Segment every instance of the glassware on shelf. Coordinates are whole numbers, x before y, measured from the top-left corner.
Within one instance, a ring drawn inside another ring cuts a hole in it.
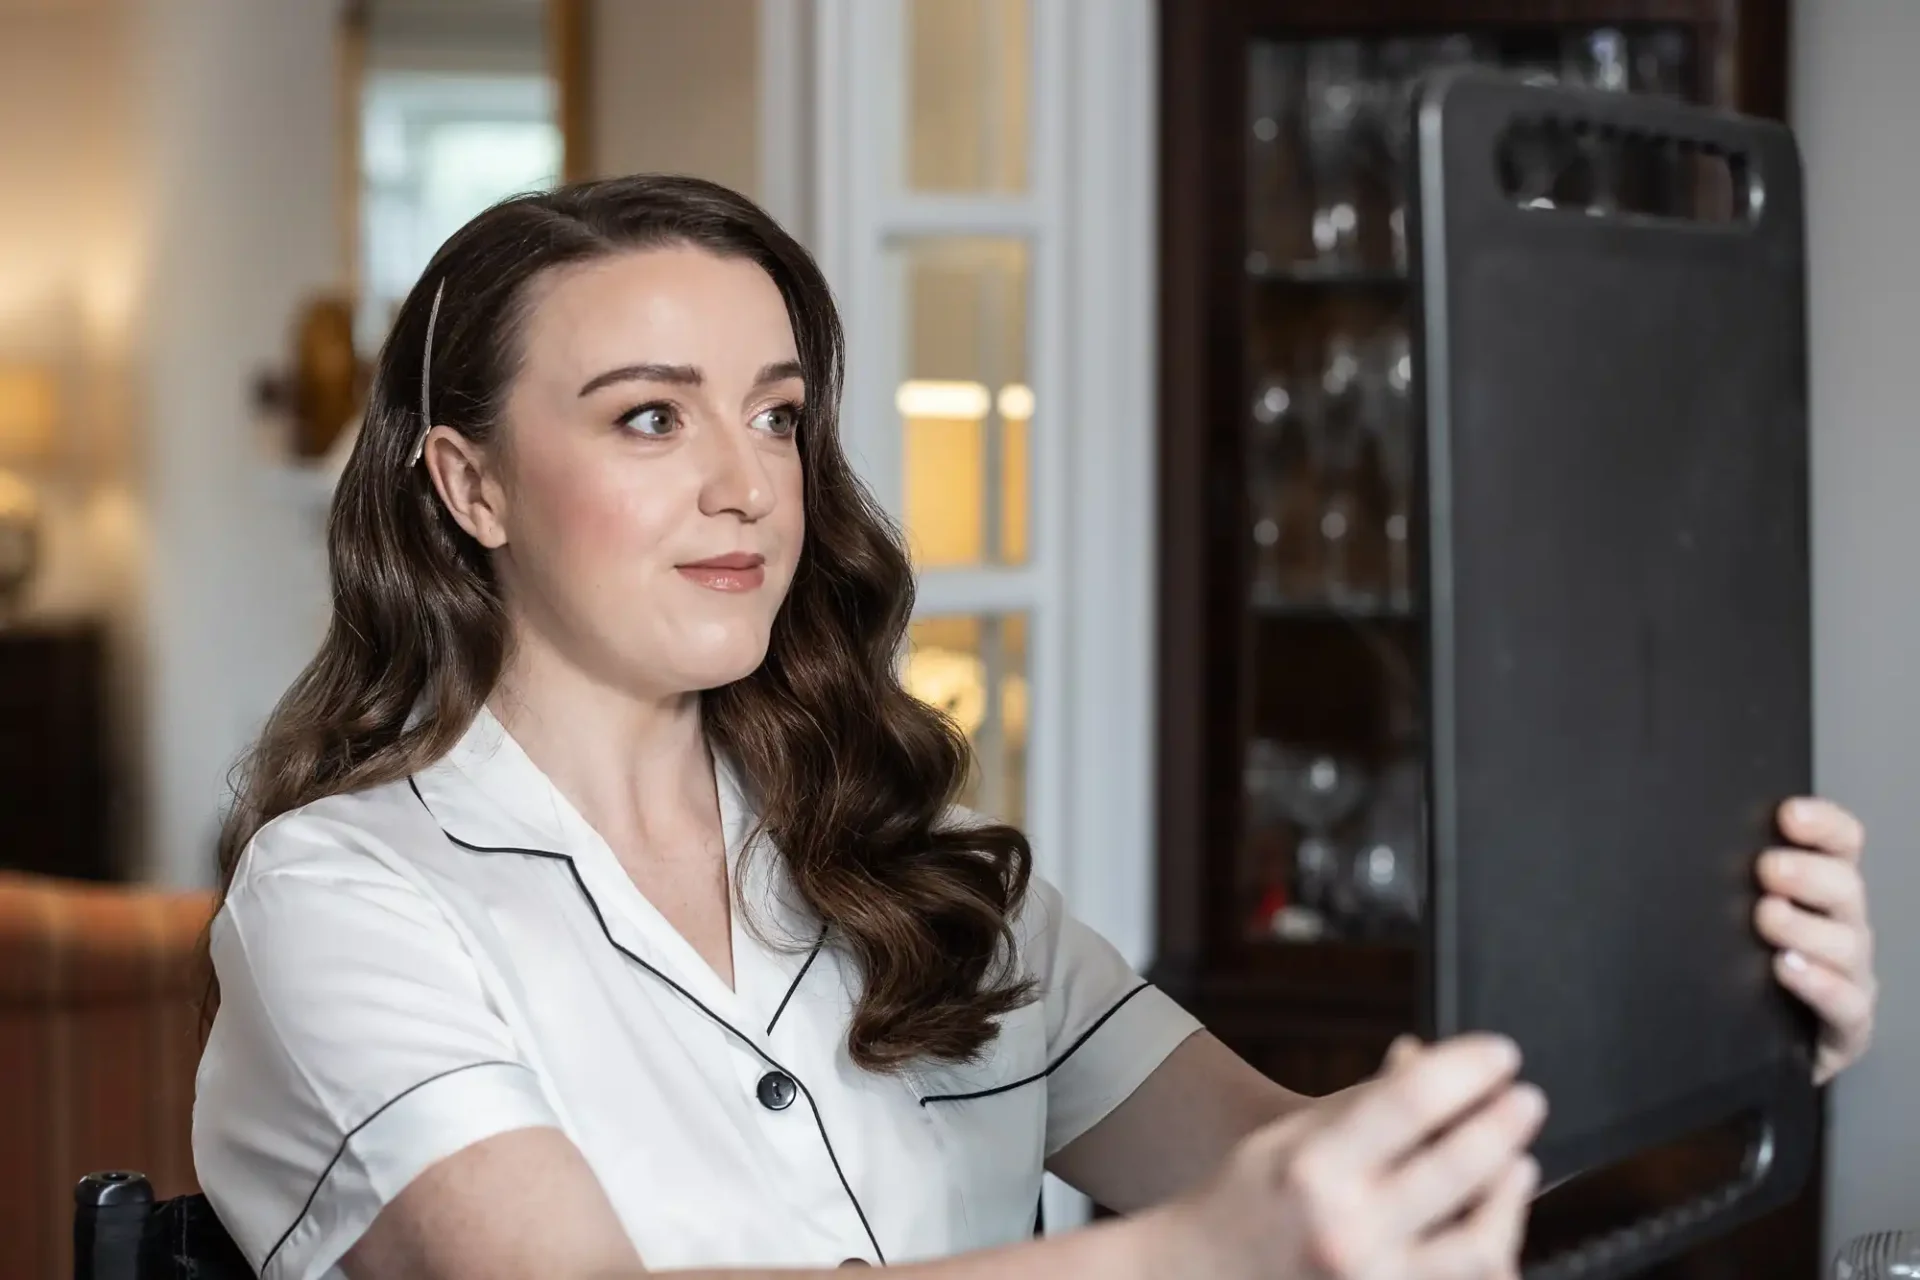
[[[1690,96],[1689,85],[1691,66],[1689,39],[1684,31],[1676,28],[1657,28],[1629,36],[1630,86],[1634,92],[1681,100]],[[1641,210],[1669,216],[1687,216],[1694,209],[1685,156],[1675,147],[1643,148],[1635,162],[1636,180],[1643,185]]]
[[[1312,256],[1313,246],[1301,195],[1304,183],[1301,128],[1303,46],[1289,43],[1257,42],[1249,53],[1248,111],[1248,269],[1258,274]]]
[[[1418,758],[1405,755],[1382,772],[1370,801],[1361,835],[1349,860],[1346,893],[1351,904],[1349,913],[1364,933],[1403,934],[1419,923],[1425,896],[1425,868],[1423,828],[1424,774]]]
[[[1304,106],[1305,136],[1313,199],[1311,237],[1317,263],[1328,269],[1349,270],[1362,266],[1360,214],[1361,194],[1360,152],[1364,109],[1363,45],[1355,39],[1317,41],[1306,49],[1304,72]]]
[[[1322,583],[1317,458],[1310,425],[1296,394],[1285,379],[1269,378],[1257,388],[1253,402],[1248,474],[1253,551],[1253,600],[1256,606],[1275,607],[1318,602]]]
[[[1627,35],[1617,28],[1603,27],[1569,33],[1563,41],[1561,69],[1562,80],[1570,84],[1611,92],[1627,92],[1630,86],[1631,60]]]
[[[1630,86],[1633,92],[1676,98],[1689,98],[1690,44],[1686,32],[1680,28],[1664,27],[1636,33],[1629,37]]]
[[[1368,465],[1373,456],[1368,433],[1360,347],[1351,334],[1340,328],[1329,333],[1321,376],[1318,427],[1321,484],[1319,525],[1325,601],[1337,610],[1364,612],[1378,607],[1384,590],[1381,533],[1373,516],[1377,508]]]
[[[1485,42],[1462,33],[1438,37],[1391,37],[1379,45],[1368,98],[1389,207],[1387,214],[1391,261],[1396,272],[1407,268],[1406,211],[1406,184],[1413,123],[1413,97],[1423,73],[1449,66],[1493,61]]]
[[[1258,737],[1248,744],[1245,778],[1249,824],[1255,833],[1271,834],[1276,828],[1296,833],[1291,882],[1283,891],[1263,900],[1263,914],[1255,926],[1266,935],[1292,941],[1313,941],[1334,931],[1346,903],[1340,880],[1344,859],[1335,833],[1357,810],[1366,797],[1367,780],[1358,763],[1332,752]]]
[[[1597,216],[1609,214],[1619,209],[1622,192],[1621,152],[1617,136],[1584,130],[1576,135],[1577,159],[1562,176],[1571,186],[1560,201]],[[1563,42],[1561,79],[1567,84],[1612,93],[1629,92],[1631,61],[1626,33],[1616,28],[1598,28],[1570,33]]]
[[[1374,436],[1384,487],[1382,531],[1386,553],[1384,603],[1388,611],[1404,613],[1412,608],[1413,598],[1411,531],[1415,461],[1414,450],[1411,347],[1406,327],[1396,324],[1383,331],[1370,343],[1364,367],[1368,407],[1365,421]]]

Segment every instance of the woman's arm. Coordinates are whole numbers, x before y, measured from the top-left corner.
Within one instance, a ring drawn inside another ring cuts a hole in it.
[[[1312,1275],[1348,1279],[1388,1275],[1400,1280],[1474,1280],[1511,1275],[1537,1170],[1523,1155],[1545,1112],[1539,1093],[1512,1085],[1519,1054],[1512,1046],[1486,1037],[1465,1037],[1430,1049],[1399,1045],[1381,1077],[1271,1125],[1238,1147],[1221,1172],[1196,1192],[1143,1214],[1057,1237],[896,1269],[909,1280],[1179,1280],[1200,1274],[1226,1280]],[[584,1158],[558,1130],[537,1127],[496,1135],[432,1165],[383,1209],[343,1262],[350,1280],[626,1280],[647,1274]],[[1212,1078],[1256,1105],[1257,1094],[1206,1046],[1186,1050],[1202,1067],[1175,1068],[1170,1078],[1192,1086]],[[1191,1178],[1208,1142],[1176,1142],[1157,1123],[1146,1125],[1136,1159],[1162,1152],[1184,1163],[1174,1176]],[[781,1276],[826,1279],[833,1270],[736,1269],[673,1273],[695,1280],[770,1280]],[[1115,1183],[1114,1197],[1163,1191],[1174,1179],[1138,1176]],[[1203,1107],[1188,1113],[1216,1137],[1234,1122],[1232,1109]]]
[[[584,1157],[569,1139],[557,1129],[539,1128],[502,1134],[473,1145],[427,1169],[386,1206],[342,1262],[349,1280],[622,1280],[654,1273],[694,1280],[825,1280],[843,1270],[717,1270],[648,1273]],[[908,1280],[1072,1280],[1073,1276],[1111,1280],[1155,1280],[1182,1275],[1172,1230],[1151,1217],[931,1263],[888,1269]]]
[[[1116,1109],[1049,1160],[1048,1170],[1105,1207],[1126,1215],[1169,1200],[1213,1176],[1239,1141],[1271,1122],[1319,1101],[1287,1090],[1258,1072],[1211,1034],[1202,1030],[1189,1037]]]

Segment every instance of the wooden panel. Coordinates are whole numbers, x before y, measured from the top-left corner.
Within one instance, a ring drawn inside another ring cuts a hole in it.
[[[0,868],[86,879],[109,879],[117,873],[110,855],[110,818],[117,800],[111,788],[105,746],[105,644],[96,627],[0,629],[0,859]]]

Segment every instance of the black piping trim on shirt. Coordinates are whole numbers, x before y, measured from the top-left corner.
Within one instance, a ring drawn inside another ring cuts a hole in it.
[[[827,937],[827,929],[823,927],[820,934],[806,960],[794,978],[776,1010],[766,1029],[766,1035],[771,1035],[779,1019],[813,963],[818,956]]]
[[[419,1081],[384,1102],[343,1136],[334,1154],[320,1174],[299,1213],[268,1253],[260,1265],[259,1272],[264,1278],[278,1253],[310,1211],[319,1191],[345,1153],[352,1139],[391,1107],[423,1087],[461,1072],[487,1066],[524,1066],[508,1060],[486,1060],[453,1067]]]
[[[809,1107],[839,1182],[853,1206],[881,1266],[887,1261],[866,1215],[840,1163],[811,1092],[797,1074],[784,1067],[747,1036],[678,983],[621,944],[613,937],[603,914],[570,854],[518,847],[488,847],[465,841],[441,828],[443,834],[452,844],[476,853],[522,855],[564,863],[611,948],[674,991],[715,1024],[734,1037],[769,1066],[793,1080]],[[409,786],[428,814],[439,825],[413,778],[408,779]]]
[[[968,1101],[1008,1092],[1037,1082],[1050,1076],[1076,1052],[1121,1008],[1152,984],[1143,981],[1120,998],[1080,1035],[1066,1051],[1041,1071],[1022,1079],[983,1090],[959,1094],[933,1095],[920,1098],[918,1103],[923,1107],[931,1103]]]

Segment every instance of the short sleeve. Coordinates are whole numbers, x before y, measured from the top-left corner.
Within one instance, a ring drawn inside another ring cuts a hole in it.
[[[482,1139],[517,1129],[558,1126],[557,1117],[494,1005],[460,936],[425,891],[372,855],[352,851],[354,829],[294,815],[267,829],[257,839],[212,928],[211,947],[221,1000],[197,1078],[192,1144],[200,1185],[262,1280],[319,1280],[363,1234],[380,1210],[428,1166]]]
[[[1031,883],[1022,925],[1029,972],[1040,984],[1048,1050],[1046,1155],[1050,1157],[1086,1132],[1126,1099],[1201,1024],[1170,997],[1141,978],[1110,943],[1066,910],[1059,891],[1036,875]]]

